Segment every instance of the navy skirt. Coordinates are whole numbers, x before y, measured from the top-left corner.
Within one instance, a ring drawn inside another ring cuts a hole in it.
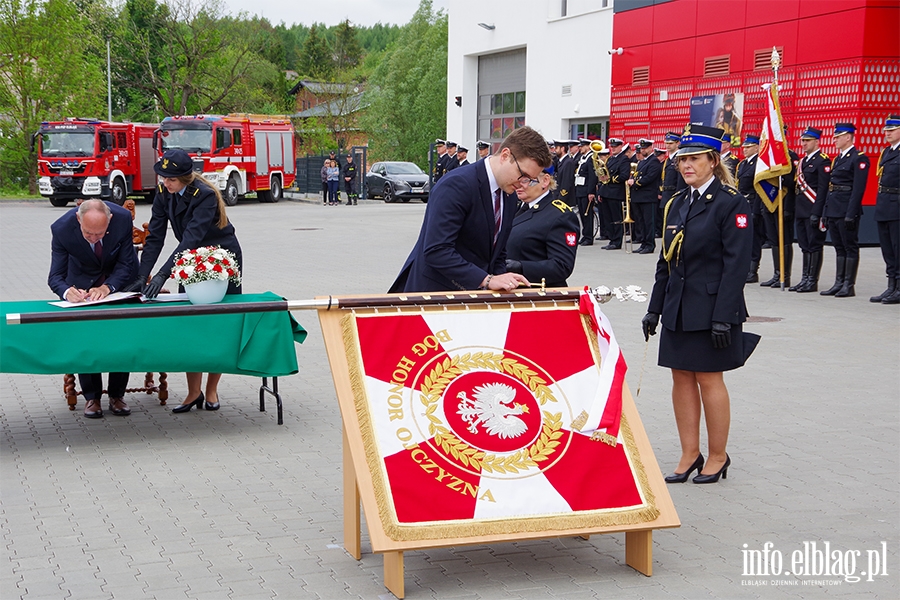
[[[682,328],[680,314],[674,331],[661,326],[658,361],[659,366],[694,372],[723,372],[742,367],[760,340],[759,335],[743,332],[741,325],[731,324],[731,344],[725,348],[719,349],[713,348],[711,330],[685,332]]]

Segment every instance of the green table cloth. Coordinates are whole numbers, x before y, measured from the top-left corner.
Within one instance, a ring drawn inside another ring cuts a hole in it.
[[[287,311],[214,315],[143,318],[6,325],[6,314],[60,311],[75,313],[81,308],[58,308],[45,301],[0,302],[0,372],[14,373],[51,374],[103,372],[213,372],[265,377],[285,376],[299,372],[294,344],[305,341],[307,333]],[[284,300],[281,296],[268,292],[260,294],[227,295],[222,303],[268,302]],[[111,310],[121,306],[135,307],[144,305],[114,303],[106,305],[95,305],[87,308]],[[190,303],[167,303],[169,307]]]

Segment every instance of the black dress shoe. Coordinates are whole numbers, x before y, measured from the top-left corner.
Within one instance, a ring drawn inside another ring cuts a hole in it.
[[[197,399],[189,403],[182,404],[172,409],[171,413],[180,413],[189,412],[192,408],[196,406],[198,410],[203,406],[205,399],[202,390]]]
[[[715,483],[719,481],[720,475],[722,479],[727,479],[727,471],[731,463],[730,458],[726,452],[726,461],[720,470],[715,473],[705,475],[699,474],[692,479],[693,483],[702,484]]]
[[[665,483],[682,483],[686,482],[690,475],[696,469],[698,473],[702,470],[704,462],[704,458],[701,453],[697,458],[693,464],[688,468],[686,472],[680,474],[676,473],[665,477]]]
[[[602,247],[602,249],[607,250],[616,250],[621,249],[621,244],[615,244],[611,243],[607,245]]]
[[[591,240],[583,239],[585,240],[581,240],[579,243],[580,246],[588,246],[593,245],[593,241]]]
[[[204,402],[204,409],[208,411],[214,411],[219,410],[220,406],[220,402],[212,403],[208,402]]]
[[[655,249],[654,248],[646,247],[641,247],[637,252],[637,254],[650,254],[654,253]]]

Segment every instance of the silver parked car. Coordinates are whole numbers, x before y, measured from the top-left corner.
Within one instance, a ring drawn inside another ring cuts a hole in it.
[[[428,180],[428,175],[414,163],[398,161],[375,162],[366,176],[367,197],[371,199],[380,196],[387,203],[399,201],[406,203],[413,198],[427,202],[429,193]]]

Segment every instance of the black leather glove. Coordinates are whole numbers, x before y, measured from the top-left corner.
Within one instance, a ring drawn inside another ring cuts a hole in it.
[[[152,277],[150,281],[144,288],[142,294],[148,298],[154,298],[159,294],[169,277],[162,273],[158,273]]]
[[[641,322],[642,326],[642,331],[645,337],[645,341],[649,341],[649,335],[656,335],[658,323],[659,325],[660,315],[649,311],[643,318]]]
[[[810,222],[813,227],[818,227],[819,225],[820,217],[819,217],[815,215],[811,215],[809,219],[810,219]]]
[[[521,262],[516,260],[506,259],[506,267],[507,271],[519,274],[523,274],[523,267]]]
[[[712,325],[712,339],[713,347],[717,349],[727,348],[731,343],[731,323],[713,322]]]
[[[856,231],[857,227],[857,220],[853,218],[845,218],[845,227],[847,231],[851,232]]]
[[[124,286],[120,291],[125,292],[137,292],[141,291],[145,282],[145,278],[139,277],[132,282]]]

